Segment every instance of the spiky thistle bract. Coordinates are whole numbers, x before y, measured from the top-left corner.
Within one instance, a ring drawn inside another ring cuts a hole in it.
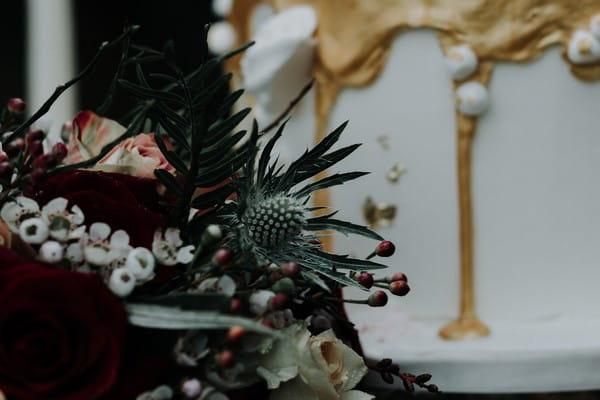
[[[251,153],[242,177],[236,181],[238,197],[227,206],[224,219],[230,230],[230,245],[236,250],[251,254],[258,263],[274,263],[279,264],[293,260],[299,262],[305,269],[305,274],[310,278],[318,279],[319,274],[344,285],[361,287],[356,281],[348,276],[348,272],[385,268],[385,265],[366,260],[325,252],[315,240],[324,235],[323,231],[335,231],[345,234],[355,234],[382,241],[381,236],[365,227],[334,218],[336,212],[315,216],[313,212],[327,207],[313,207],[310,203],[312,193],[353,180],[367,174],[363,172],[338,173],[317,180],[308,181],[348,156],[358,148],[358,144],[330,151],[346,127],[347,121],[335,129],[311,150],[307,150],[287,167],[272,159],[272,152],[275,144],[281,137],[285,127],[284,122],[260,152],[257,145],[259,133],[255,122],[250,141]]]

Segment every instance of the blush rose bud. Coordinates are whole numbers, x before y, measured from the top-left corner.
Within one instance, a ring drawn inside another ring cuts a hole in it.
[[[230,368],[235,364],[236,360],[235,356],[233,352],[229,350],[225,350],[219,353],[218,353],[216,358],[219,365],[224,368]]]
[[[236,298],[232,298],[231,300],[230,307],[230,311],[235,314],[239,314],[242,312],[243,308],[243,304],[241,300]]]
[[[36,157],[42,154],[43,154],[43,145],[42,140],[34,140],[29,143],[29,145],[28,150],[30,155],[33,157]]]
[[[46,169],[40,168],[34,168],[30,174],[30,176],[31,180],[35,183],[40,182],[46,178],[47,174],[45,170]]]
[[[229,330],[227,336],[227,341],[232,344],[239,343],[245,334],[246,332],[243,327],[237,326],[232,326]]]
[[[7,103],[7,107],[8,111],[15,114],[19,114],[23,113],[26,107],[26,104],[22,99],[18,98],[10,98]]]
[[[374,282],[373,275],[366,272],[361,272],[356,278],[357,282],[364,287],[368,289],[369,289],[373,286]]]
[[[9,157],[15,157],[24,149],[25,145],[25,141],[21,138],[17,138],[9,143],[4,147],[4,150]]]
[[[296,262],[291,261],[286,263],[282,264],[280,268],[281,273],[286,277],[292,277],[296,275],[300,272],[300,265]]]
[[[388,281],[391,282],[399,281],[403,281],[407,282],[407,276],[403,273],[400,272],[393,274],[389,279]]]
[[[60,142],[53,144],[51,151],[51,155],[52,154],[56,157],[58,162],[62,162],[63,160],[67,155],[68,151],[67,147],[64,143]]]
[[[222,249],[217,250],[214,255],[212,261],[217,265],[222,266],[227,264],[232,261],[233,257],[233,253],[230,249],[220,248]]]
[[[6,161],[2,161],[1,163],[0,161],[0,179],[7,181],[11,179],[13,172],[13,168],[10,162]]]
[[[386,305],[388,301],[388,297],[386,293],[380,290],[378,290],[370,295],[367,301],[367,304],[372,307],[382,307]]]
[[[393,255],[395,251],[395,245],[390,241],[385,240],[379,243],[375,251],[376,255],[380,256],[381,257],[388,257]]]
[[[389,289],[391,293],[397,296],[404,296],[409,293],[410,289],[410,288],[406,281],[400,280],[395,281],[391,282]]]
[[[270,299],[269,298],[268,305],[270,310],[275,311],[285,309],[289,301],[289,300],[288,296],[282,293],[278,293]]]

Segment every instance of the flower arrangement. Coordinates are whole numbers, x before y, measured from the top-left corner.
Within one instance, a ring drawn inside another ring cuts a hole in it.
[[[436,393],[437,387],[427,382],[431,376],[403,374],[389,359],[367,366],[361,356],[357,336],[342,307],[344,301],[356,302],[375,307],[386,305],[387,293],[379,289],[362,300],[343,300],[341,287],[381,288],[401,297],[410,290],[404,273],[378,279],[371,272],[386,267],[370,259],[393,255],[394,245],[365,227],[334,218],[334,214],[310,203],[312,192],[360,178],[365,172],[338,173],[315,181],[311,179],[355,151],[357,144],[332,151],[346,124],[339,127],[313,148],[288,165],[280,165],[270,153],[283,132],[285,122],[269,140],[255,123],[250,133],[235,129],[251,110],[231,111],[241,91],[222,96],[232,75],[219,75],[222,62],[245,48],[208,61],[186,74],[175,65],[170,44],[160,52],[131,42],[137,27],[127,27],[118,39],[105,43],[79,76],[59,87],[41,108],[23,122],[24,101],[12,98],[0,116],[2,148],[0,155],[0,325],[0,398],[27,400],[128,399],[149,400],[178,399],[210,400],[250,398],[356,400],[375,398],[355,388],[371,367],[387,382],[399,377],[410,391],[415,384]],[[53,139],[33,125],[65,90],[89,74],[106,49],[122,45],[122,57],[103,103],[94,111],[83,111],[63,127],[63,141]],[[380,241],[366,260],[327,252],[319,241],[330,230]],[[106,117],[115,96],[122,93],[133,99],[130,111],[117,121]],[[135,79],[125,78],[131,69]]]

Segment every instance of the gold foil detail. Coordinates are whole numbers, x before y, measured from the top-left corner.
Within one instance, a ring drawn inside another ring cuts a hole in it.
[[[367,197],[362,208],[364,218],[370,228],[375,229],[379,227],[388,227],[392,225],[396,215],[396,206],[390,204],[380,203],[375,203],[371,197]]]
[[[377,138],[377,140],[380,145],[382,149],[386,151],[390,149],[389,138],[390,137],[386,135],[382,135]]]
[[[393,184],[397,183],[402,175],[406,172],[406,168],[403,164],[397,163],[395,163],[386,174],[386,178],[389,182]]]

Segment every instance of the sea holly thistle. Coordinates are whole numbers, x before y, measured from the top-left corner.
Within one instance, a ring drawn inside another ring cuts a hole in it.
[[[314,217],[313,212],[324,207],[310,207],[311,193],[342,184],[368,174],[364,172],[354,172],[334,174],[316,181],[309,180],[351,154],[360,145],[353,145],[330,151],[339,138],[347,123],[343,123],[312,149],[307,151],[287,167],[279,164],[277,160],[272,161],[272,149],[281,136],[285,127],[284,122],[258,155],[258,128],[255,123],[250,142],[251,155],[245,166],[243,177],[234,182],[237,188],[237,198],[227,205],[223,218],[230,231],[230,246],[235,251],[251,254],[258,264],[273,263],[280,265],[291,260],[299,262],[307,271],[303,272],[308,278],[317,279],[315,272],[344,285],[363,287],[342,271],[359,271],[385,268],[385,265],[366,260],[357,259],[322,251],[318,239],[324,230],[331,230],[346,234],[355,234],[378,240],[383,240],[378,234],[365,227],[334,218],[336,212]]]

